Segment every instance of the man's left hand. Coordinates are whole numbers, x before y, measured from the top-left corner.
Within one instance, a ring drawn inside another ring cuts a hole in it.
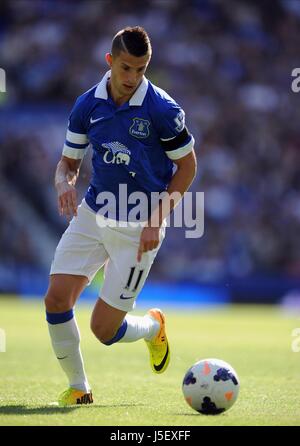
[[[160,240],[159,235],[160,237],[160,228],[158,227],[150,227],[148,226],[143,228],[143,230],[141,234],[139,247],[137,257],[137,261],[140,262],[142,257],[143,253],[157,248],[159,244]]]

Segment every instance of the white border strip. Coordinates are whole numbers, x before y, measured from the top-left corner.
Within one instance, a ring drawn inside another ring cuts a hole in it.
[[[87,149],[78,149],[69,147],[65,144],[63,147],[62,155],[73,159],[82,159],[84,156]]]
[[[81,134],[73,132],[69,130],[67,130],[66,137],[67,141],[71,143],[78,144],[84,144],[88,143],[88,139],[86,134]]]
[[[184,146],[172,151],[167,151],[165,152],[168,157],[172,160],[175,160],[179,159],[183,157],[192,151],[194,146],[194,138],[192,137],[190,142]]]

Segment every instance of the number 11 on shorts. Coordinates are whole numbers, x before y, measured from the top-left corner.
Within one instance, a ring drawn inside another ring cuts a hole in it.
[[[129,290],[134,293],[137,289],[142,277],[144,270],[139,270],[138,276],[133,289],[131,291],[130,289],[131,283],[132,285],[133,277],[136,269],[135,265],[133,268],[132,266],[130,272],[129,276],[125,289],[128,290]]]

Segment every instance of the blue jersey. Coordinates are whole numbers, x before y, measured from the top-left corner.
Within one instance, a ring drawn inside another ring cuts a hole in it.
[[[174,161],[186,155],[193,150],[194,140],[192,136],[185,127],[185,114],[178,104],[163,90],[155,86],[144,77],[140,85],[129,101],[119,107],[114,102],[107,92],[107,82],[110,76],[110,70],[98,84],[79,97],[71,111],[65,144],[63,150],[63,156],[75,159],[82,159],[90,144],[93,151],[92,161],[93,169],[92,178],[85,199],[90,208],[97,212],[104,205],[96,198],[103,192],[112,193],[118,203],[120,199],[119,192],[119,185],[126,185],[128,196],[135,192],[144,192],[149,198],[152,192],[163,192],[167,187],[172,177]],[[119,209],[115,217],[118,220],[126,220],[130,210],[135,204],[127,204],[126,215]]]

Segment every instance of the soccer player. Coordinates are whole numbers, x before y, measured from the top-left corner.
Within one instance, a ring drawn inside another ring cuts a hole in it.
[[[152,84],[144,75],[151,58],[151,43],[145,30],[140,27],[127,27],[116,34],[112,42],[111,53],[106,53],[106,61],[110,68],[99,83],[78,98],[71,112],[62,158],[58,163],[55,176],[55,186],[57,191],[59,212],[71,220],[57,247],[51,267],[49,286],[45,299],[48,326],[54,352],[69,381],[69,388],[58,397],[58,405],[88,404],[93,402],[91,389],[84,368],[80,347],[80,336],[73,309],[75,303],[82,291],[92,280],[98,270],[105,264],[105,277],[100,299],[96,302],[91,319],[91,330],[100,342],[108,346],[118,342],[132,342],[143,338],[149,350],[152,370],[156,373],[163,373],[169,364],[170,352],[165,326],[165,317],[161,309],[153,308],[143,317],[127,314],[134,308],[135,300],[143,286],[155,257],[165,236],[166,218],[188,189],[194,178],[196,170],[196,162],[193,137],[186,128],[183,110],[166,92]],[[93,150],[93,173],[89,188],[82,202],[78,207],[75,186],[81,162],[89,143]],[[137,193],[148,198],[147,205],[139,207],[140,216],[136,213],[130,197]],[[150,201],[153,193],[164,193],[163,199]],[[104,197],[112,198],[113,205],[108,205]],[[127,201],[125,207],[122,195],[125,190]],[[177,198],[169,199],[174,192]]]

